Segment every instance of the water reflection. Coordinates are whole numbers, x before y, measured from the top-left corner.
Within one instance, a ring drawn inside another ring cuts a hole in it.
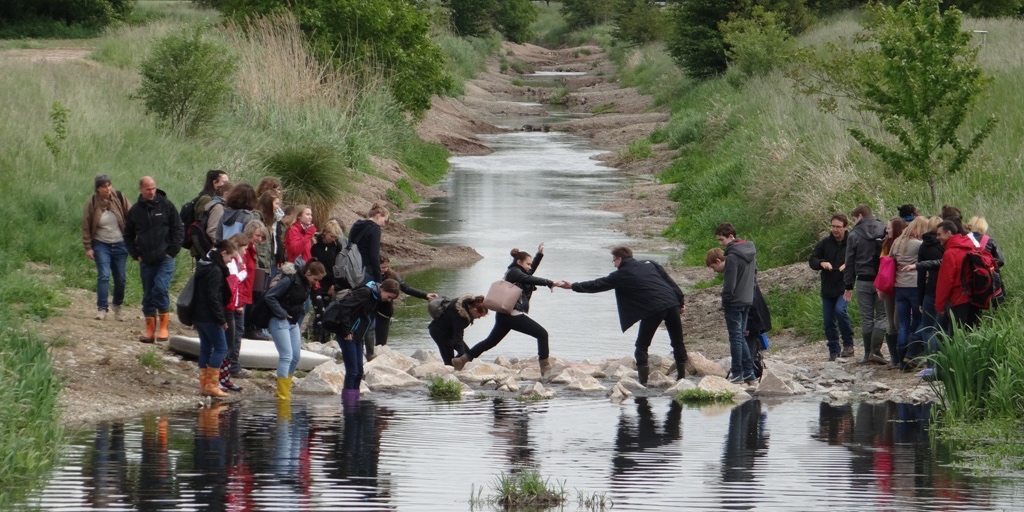
[[[727,510],[753,510],[758,502],[750,497],[764,485],[758,482],[761,472],[755,470],[757,460],[766,456],[768,449],[768,437],[765,427],[766,414],[762,410],[762,403],[758,400],[749,400],[733,408],[730,413],[728,430],[724,445],[721,470],[722,474],[722,507]]]
[[[511,474],[530,469],[535,470],[539,469],[533,457],[534,449],[530,443],[529,428],[530,420],[528,404],[497,398],[493,402],[493,425],[490,431],[491,435],[497,437],[496,441],[505,448],[505,454]]]

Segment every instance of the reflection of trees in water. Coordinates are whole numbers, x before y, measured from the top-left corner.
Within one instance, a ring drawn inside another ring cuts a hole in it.
[[[636,416],[629,415],[626,408],[622,409],[616,431],[615,454],[612,459],[613,469],[612,480],[613,488],[619,487],[626,488],[632,487],[634,478],[640,477],[646,482],[661,480],[666,482],[672,480],[674,469],[670,466],[681,459],[682,455],[679,445],[681,438],[681,418],[682,408],[676,401],[671,401],[663,423],[660,427],[647,398],[635,398]],[[662,450],[663,446],[673,448]]]
[[[749,510],[756,507],[757,502],[754,496],[762,494],[758,491],[763,485],[757,481],[754,469],[758,458],[767,456],[769,437],[765,429],[766,414],[762,413],[762,403],[758,400],[749,400],[733,408],[730,412],[729,427],[725,440],[721,467],[723,487],[722,506],[728,510]]]
[[[945,464],[948,454],[943,446],[931,441],[928,430],[931,404],[881,403],[862,402],[855,407],[848,405],[832,405],[822,402],[819,407],[819,429],[814,438],[832,445],[845,445],[853,455],[850,460],[851,486],[862,490],[869,487],[877,487],[878,492],[884,496],[907,498],[941,498],[950,502],[965,501],[968,484],[965,477]],[[889,498],[890,503],[897,506],[901,500]]]
[[[527,469],[537,469],[534,459],[534,449],[530,446],[529,433],[529,406],[524,403],[497,398],[493,399],[493,427],[490,434],[503,441],[502,445],[506,447],[505,454],[509,464],[510,472],[514,473]]]

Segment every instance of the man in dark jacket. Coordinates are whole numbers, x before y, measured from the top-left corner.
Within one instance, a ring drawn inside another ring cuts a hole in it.
[[[724,248],[724,274],[721,297],[730,345],[731,361],[730,382],[737,383],[744,382],[751,383],[757,379],[752,356],[743,334],[747,329],[747,323],[750,307],[753,303],[756,278],[756,249],[753,243],[737,238],[734,226],[729,223],[723,223],[716,228],[715,237]]]
[[[854,357],[853,333],[850,319],[847,311],[848,303],[844,296],[845,286],[843,275],[846,260],[848,219],[844,214],[836,213],[830,219],[831,233],[818,242],[808,260],[811,270],[820,271],[823,320],[830,362],[839,357]],[[842,342],[840,351],[840,335]]]
[[[169,339],[168,323],[170,302],[168,292],[175,269],[175,258],[181,248],[184,237],[184,229],[177,210],[163,191],[158,189],[153,178],[145,175],[139,182],[140,195],[137,201],[128,211],[124,233],[125,242],[129,255],[139,262],[143,291],[142,308],[145,319],[145,335],[139,339],[145,343],[152,343],[156,340],[165,341]],[[159,333],[157,333],[157,316],[159,315]]]
[[[865,353],[861,363],[873,362],[879,364],[887,364],[888,360],[880,352],[887,325],[886,315],[883,302],[877,295],[874,285],[874,280],[878,272],[882,241],[886,231],[885,224],[874,216],[870,207],[862,204],[857,206],[850,214],[856,225],[847,238],[847,247],[845,265],[843,272],[845,288],[844,300],[851,301],[855,289],[861,320],[862,335]]]
[[[640,382],[645,385],[649,374],[648,350],[658,326],[664,321],[668,332],[679,379],[684,377],[687,357],[684,343],[680,314],[685,311],[685,298],[683,292],[658,263],[647,260],[639,261],[634,259],[632,252],[628,247],[616,247],[611,252],[616,270],[607,276],[591,281],[572,283],[564,280],[559,287],[581,293],[597,293],[615,289],[620,325],[623,333],[639,320],[640,325],[635,344],[635,356]]]

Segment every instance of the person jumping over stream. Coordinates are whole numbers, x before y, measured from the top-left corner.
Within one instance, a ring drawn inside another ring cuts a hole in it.
[[[651,260],[636,260],[628,247],[621,246],[614,248],[611,252],[616,270],[605,277],[590,281],[573,283],[566,281],[559,286],[580,293],[597,293],[615,289],[620,326],[624,332],[639,320],[640,325],[635,344],[635,357],[640,383],[646,385],[649,373],[648,350],[658,326],[664,321],[669,335],[679,378],[684,378],[687,355],[683,338],[681,315],[685,310],[685,297],[678,284],[673,281],[661,265]]]
[[[503,279],[518,286],[522,291],[511,313],[507,314],[497,311],[495,325],[489,335],[460,356],[452,359],[452,366],[461,371],[465,364],[493,348],[513,330],[536,338],[541,376],[543,377],[551,370],[551,363],[549,359],[548,332],[539,324],[527,315],[532,294],[538,286],[545,286],[551,289],[562,284],[562,280],[557,282],[533,276],[543,257],[544,244],[540,243],[535,256],[515,248],[510,251],[513,261],[509,265]]]

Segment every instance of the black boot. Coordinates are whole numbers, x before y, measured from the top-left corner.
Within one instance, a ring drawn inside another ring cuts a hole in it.
[[[887,346],[890,360],[890,366],[894,367],[899,365],[902,362],[903,358],[900,351],[897,346],[897,334],[887,334],[885,336],[885,342]],[[905,352],[905,350],[901,352]]]
[[[686,368],[685,370],[687,358],[681,359],[676,359],[677,373],[678,379],[682,379],[685,378]]]
[[[859,362],[862,364],[866,364],[870,362],[870,358],[872,343],[872,333],[862,333],[863,342],[864,350],[862,359]]]
[[[645,386],[647,385],[649,374],[649,365],[637,365],[638,373],[638,379],[639,383]]]

